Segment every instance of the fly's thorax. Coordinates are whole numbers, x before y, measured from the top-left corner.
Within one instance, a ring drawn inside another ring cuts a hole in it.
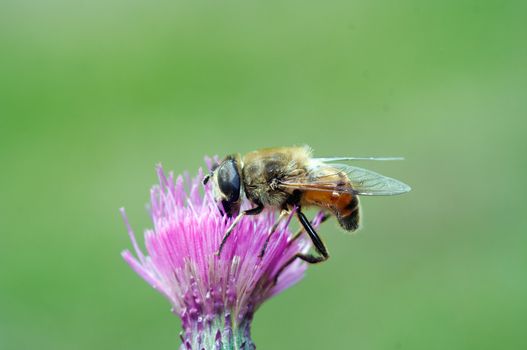
[[[260,203],[267,207],[281,208],[287,200],[288,194],[282,191],[277,189],[273,189],[267,181],[261,181],[261,178],[250,176],[244,178],[244,189],[246,196],[251,202],[256,203]]]
[[[290,193],[278,188],[276,184],[285,179],[293,177],[306,172],[305,165],[307,157],[307,152],[305,148],[291,147],[289,148],[280,148],[268,149],[252,152],[244,156],[243,161],[243,167],[242,171],[243,175],[245,192],[248,198],[254,202],[259,202],[267,206],[278,208],[282,208],[288,200]]]

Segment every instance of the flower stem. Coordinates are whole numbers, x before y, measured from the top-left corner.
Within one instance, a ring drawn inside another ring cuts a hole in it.
[[[252,350],[256,349],[250,334],[251,319],[244,319],[238,324],[233,324],[230,313],[228,313],[223,316],[217,316],[209,320],[204,320],[200,317],[195,321],[185,327],[185,331],[181,335],[182,343],[179,350]]]

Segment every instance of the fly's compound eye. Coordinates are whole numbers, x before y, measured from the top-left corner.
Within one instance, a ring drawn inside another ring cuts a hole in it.
[[[221,164],[217,170],[217,180],[219,189],[224,197],[224,201],[232,203],[238,201],[240,197],[241,181],[239,173],[234,160],[228,160]]]
[[[221,164],[216,171],[218,189],[220,193],[221,206],[224,212],[230,217],[237,215],[240,209],[240,203],[241,179],[235,161],[231,159],[228,159]]]

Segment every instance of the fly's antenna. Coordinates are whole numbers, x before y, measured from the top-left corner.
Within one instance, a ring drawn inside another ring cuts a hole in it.
[[[219,167],[219,163],[217,162],[216,162],[211,166],[209,174],[205,175],[202,181],[203,185],[206,185],[209,181],[213,174],[215,170]]]
[[[213,173],[210,173],[206,175],[205,176],[202,181],[202,184],[205,185],[207,184],[210,179],[210,178],[212,174]]]

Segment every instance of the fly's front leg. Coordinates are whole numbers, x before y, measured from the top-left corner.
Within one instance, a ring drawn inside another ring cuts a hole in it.
[[[300,222],[305,230],[308,234],[312,241],[315,249],[320,255],[318,256],[312,254],[308,254],[298,253],[288,260],[278,271],[274,279],[275,285],[278,279],[278,278],[283,271],[292,263],[297,259],[300,259],[309,263],[312,264],[320,263],[329,259],[329,254],[324,244],[321,239],[316,232],[309,221],[301,211],[300,208],[297,211],[297,216]]]
[[[221,256],[221,253],[225,243],[232,232],[233,230],[245,215],[256,215],[260,213],[261,213],[264,208],[263,204],[259,203],[257,203],[257,207],[253,208],[240,212],[238,215],[228,228],[225,233],[223,237],[218,250],[216,253],[217,256]]]

